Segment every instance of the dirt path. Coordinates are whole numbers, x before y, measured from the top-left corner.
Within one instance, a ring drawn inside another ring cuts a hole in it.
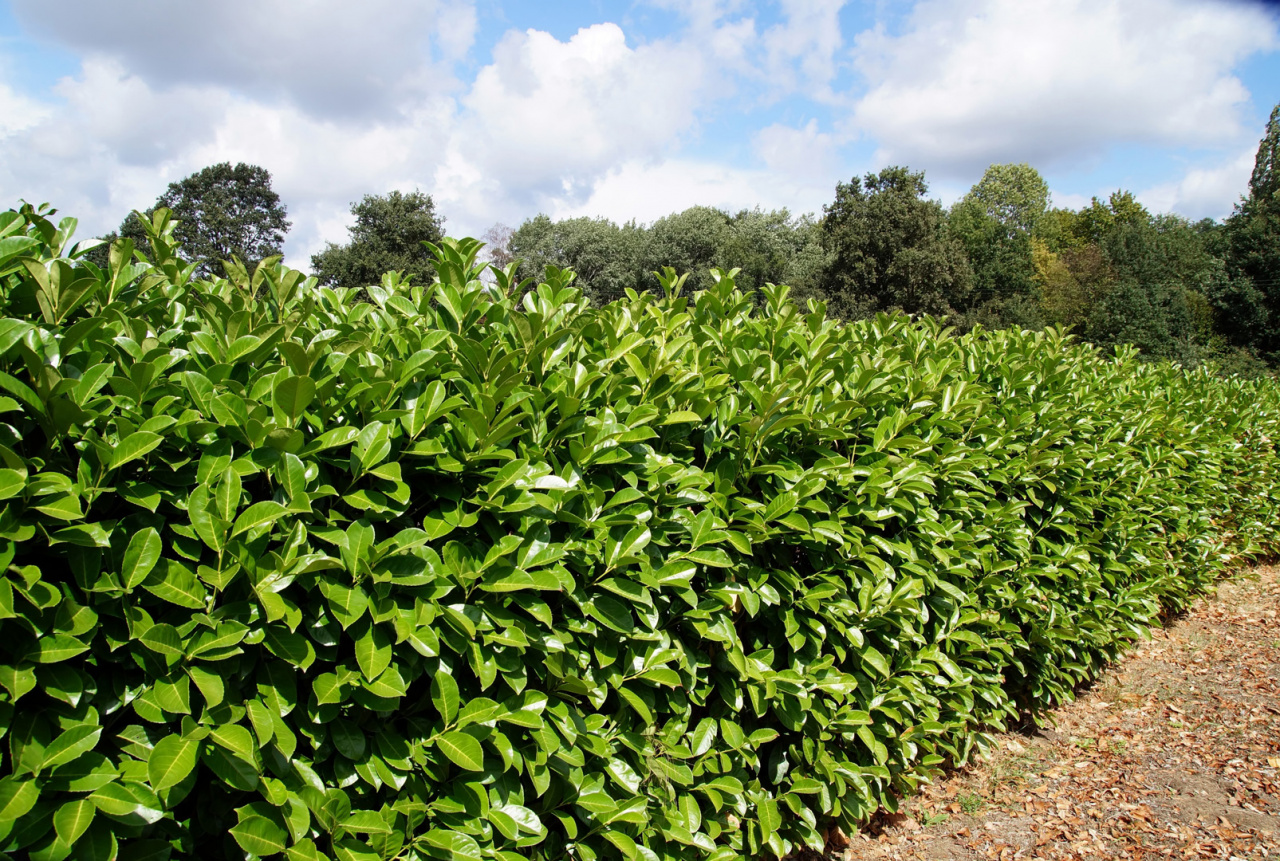
[[[1075,702],[1055,711],[1056,726],[1029,734],[1001,734],[989,758],[973,768],[938,781],[887,822],[854,837],[851,844],[828,857],[850,861],[889,859],[1160,859],[1167,858],[1280,859],[1280,568],[1261,568],[1221,585],[1216,596],[1198,602],[1189,613],[1126,657]]]

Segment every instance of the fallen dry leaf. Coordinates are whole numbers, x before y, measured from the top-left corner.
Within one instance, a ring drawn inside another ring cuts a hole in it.
[[[1205,599],[1135,649],[1036,728],[996,735],[988,757],[964,770],[945,775],[904,804],[897,825],[877,820],[864,833],[875,838],[826,857],[854,860],[1095,859],[1105,861],[1199,857],[1280,860],[1280,732],[1280,568],[1263,567],[1221,583],[1216,596]]]

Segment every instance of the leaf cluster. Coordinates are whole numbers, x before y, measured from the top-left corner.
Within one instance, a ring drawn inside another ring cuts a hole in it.
[[[272,262],[203,281],[175,253],[174,224],[162,210],[147,225],[150,260],[122,239],[99,268],[36,211],[0,214],[0,854],[46,861],[75,858],[495,859],[733,859],[817,848],[832,821],[852,827],[983,744],[983,732],[1059,701],[1240,557],[1267,549],[1280,492],[1275,453],[1280,401],[1276,386],[1137,362],[1132,349],[1105,356],[1056,332],[950,332],[935,321],[883,315],[844,327],[772,286],[755,298],[721,270],[695,295],[667,270],[661,288],[595,309],[558,269],[526,291],[505,270],[482,282],[475,240],[434,245],[433,281],[382,280],[363,301]]]

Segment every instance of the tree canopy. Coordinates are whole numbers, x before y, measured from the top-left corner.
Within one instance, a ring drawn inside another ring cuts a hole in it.
[[[380,282],[383,273],[398,271],[419,281],[429,280],[432,272],[430,251],[423,242],[438,244],[443,237],[444,218],[437,213],[431,196],[417,191],[406,193],[392,191],[384,195],[369,194],[350,208],[356,222],[349,229],[350,241],[344,245],[329,243],[311,258],[312,269],[323,285],[361,289]]]
[[[271,175],[265,168],[250,164],[222,162],[205,168],[171,185],[144,214],[149,221],[159,208],[168,208],[177,224],[173,234],[189,260],[197,263],[196,275],[203,277],[221,272],[221,262],[236,259],[251,269],[264,259],[282,253],[284,240],[290,226],[286,208],[271,185]],[[117,234],[132,239],[139,248],[149,248],[146,232],[135,214],[129,214]]]
[[[962,245],[945,231],[945,212],[939,203],[925,198],[928,189],[923,172],[913,172],[904,167],[892,167],[837,185],[834,203],[825,207],[821,231],[823,247],[832,255],[823,288],[833,312],[850,319],[896,308],[909,313],[946,314],[962,301],[971,287],[972,273]]]
[[[1257,152],[1248,195],[1241,200],[1227,224],[1231,272],[1238,280],[1229,298],[1229,315],[1250,319],[1250,325],[1232,328],[1232,339],[1268,354],[1280,354],[1280,335],[1273,323],[1280,318],[1280,104],[1273,109]]]

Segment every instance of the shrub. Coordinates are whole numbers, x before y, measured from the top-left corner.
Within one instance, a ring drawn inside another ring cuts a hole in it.
[[[435,247],[436,283],[406,285],[389,275],[364,304],[271,261],[227,280],[197,281],[173,252],[166,212],[150,224],[151,262],[117,244],[105,269],[92,266],[40,212],[0,215],[0,497],[1,730],[7,743],[0,775],[0,851],[32,859],[285,856],[289,859],[738,858],[819,846],[828,822],[854,826],[949,762],[963,762],[988,728],[1051,705],[1269,535],[1276,501],[1276,385],[1102,356],[1054,331],[952,334],[935,322],[883,316],[845,328],[787,302],[786,288],[768,288],[763,306],[735,289],[731,272],[694,297],[668,271],[662,297],[636,296],[592,310],[561,271],[526,294],[502,274],[482,285],[473,240]]]

